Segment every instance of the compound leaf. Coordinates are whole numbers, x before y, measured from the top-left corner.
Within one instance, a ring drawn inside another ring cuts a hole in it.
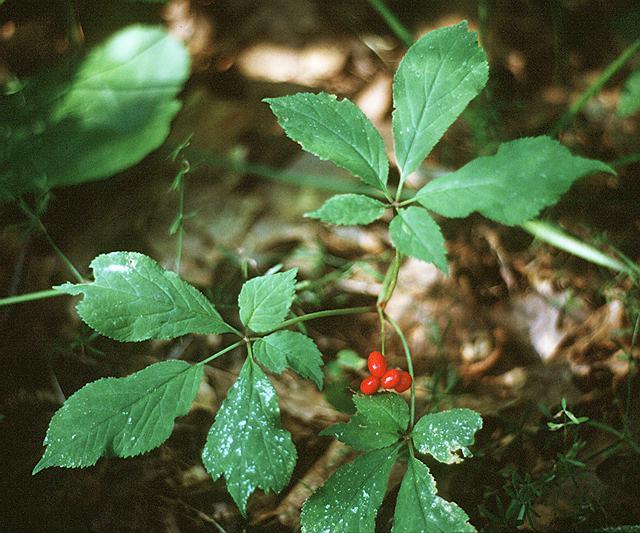
[[[388,161],[383,141],[379,133],[359,108],[347,99],[339,100],[333,95],[325,94],[299,93],[294,95],[277,98],[265,99],[288,136],[299,144],[307,151],[325,160],[329,160],[360,178],[363,182],[385,192],[388,173]]]
[[[446,274],[448,270],[444,238],[439,227],[426,210],[419,207],[412,206],[404,209],[399,209],[397,214],[390,223],[390,235],[392,243],[400,252],[429,263],[433,263]]]
[[[382,393],[371,396],[357,395],[353,398],[358,413],[353,415],[347,423],[334,424],[322,431],[320,435],[330,435],[358,450],[368,450],[384,448],[396,442],[407,429],[409,420],[409,411],[405,400],[397,394],[391,393]]]
[[[264,372],[248,357],[237,380],[219,409],[214,423],[210,430],[202,455],[204,465],[214,481],[224,474],[228,490],[241,511],[246,516],[246,501],[256,488],[280,492],[288,482],[296,462],[297,455],[290,433],[280,427],[280,414],[277,394]]]
[[[464,457],[472,455],[467,446],[473,445],[475,432],[482,428],[482,417],[477,413],[469,409],[458,408],[436,413],[426,414],[415,424],[412,434],[413,441],[417,449],[422,453],[428,453],[441,462],[449,464],[459,462],[463,459],[456,453],[460,451]]]
[[[342,466],[306,501],[302,509],[301,520],[303,533],[320,531],[330,533],[368,533],[375,530],[375,519],[386,492],[388,476],[396,458],[398,447],[394,446],[362,454],[351,463]]]
[[[305,216],[322,220],[324,222],[340,225],[366,225],[380,218],[384,213],[386,209],[385,205],[379,201],[365,195],[355,194],[343,194],[336,195],[329,199],[317,210],[306,214]]]
[[[256,341],[253,346],[255,356],[258,361],[271,371],[280,374],[287,368],[290,368],[305,378],[313,380],[318,389],[322,389],[323,381],[323,374],[321,368],[323,362],[321,353],[312,339],[301,333],[285,330],[275,332]]]
[[[449,502],[438,496],[435,481],[426,465],[411,456],[408,461],[407,470],[403,478],[398,495],[394,514],[393,533],[434,532],[472,532],[476,529],[468,522],[469,518],[463,510],[453,502]]]
[[[24,108],[30,111],[15,124],[8,124],[8,147],[0,156],[0,168],[6,167],[0,174],[0,200],[6,200],[24,193],[105,178],[136,163],[162,143],[168,135],[171,121],[182,105],[176,98],[189,74],[189,56],[185,46],[160,26],[134,25],[120,31],[90,51],[73,74],[55,73],[35,79],[23,92]]]
[[[489,218],[508,225],[520,224],[533,218],[545,207],[555,204],[577,178],[596,172],[616,173],[605,163],[572,155],[569,150],[557,141],[545,136],[525,138],[501,144],[495,155],[475,159],[457,171],[433,180],[421,189],[415,197],[422,205],[448,217],[465,217],[475,210]]]
[[[640,69],[631,73],[624,86],[619,98],[617,113],[619,117],[626,117],[631,115],[640,109]]]
[[[188,413],[199,386],[203,372],[203,365],[191,365],[183,361],[173,360],[154,364],[127,377],[121,378],[104,378],[88,384],[70,396],[52,418],[44,442],[46,449],[43,456],[33,470],[34,474],[45,468],[56,466],[77,468],[94,465],[101,456],[109,454],[124,458],[148,452],[163,443],[171,434],[175,418]]]
[[[456,25],[429,32],[412,46],[401,61],[394,77],[393,94],[395,109],[392,116],[395,152],[402,180],[416,170],[448,128],[462,112],[468,104],[484,87],[488,78],[488,65],[485,53],[478,45],[476,33],[468,32],[466,20]]]
[[[95,278],[94,282],[74,284],[68,283],[55,287],[59,291],[73,295],[84,294],[84,298],[75,306],[83,321],[103,335],[121,341],[140,341],[150,339],[169,339],[190,333],[209,334],[223,333],[232,331],[209,301],[196,289],[181,279],[176,273],[162,269],[159,264],[147,256],[134,252],[114,252],[97,256],[91,263]]]
[[[238,298],[241,322],[255,332],[268,332],[275,328],[282,323],[289,310],[294,298],[297,269],[294,268],[284,272],[272,274],[268,274],[251,279],[244,283]]]

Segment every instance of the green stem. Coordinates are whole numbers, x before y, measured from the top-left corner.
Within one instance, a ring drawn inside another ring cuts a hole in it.
[[[632,274],[631,270],[625,265],[619,261],[601,252],[597,249],[573,237],[554,225],[547,222],[534,220],[523,223],[521,227],[531,235],[553,246],[590,262],[628,275]]]
[[[215,353],[203,360],[197,363],[197,365],[204,365],[213,360],[233,350],[241,345],[246,341],[242,340],[238,341],[231,345]]]
[[[179,184],[179,203],[178,207],[179,211],[178,215],[179,217],[179,224],[177,229],[176,258],[176,273],[180,274],[182,254],[183,252],[184,228],[184,206],[185,186],[183,177],[181,177]]]
[[[410,198],[398,203],[397,206],[398,207],[403,207],[407,205],[409,205],[416,202],[417,200],[417,198],[415,197],[411,197],[413,198]]]
[[[407,369],[412,379],[411,383],[410,412],[410,424],[409,431],[411,431],[415,422],[415,384],[414,373],[411,354],[407,341],[399,325],[395,320],[385,313],[385,317],[397,333],[400,339],[404,349],[407,363]]]
[[[612,435],[616,437],[621,441],[625,442],[635,453],[640,454],[640,446],[628,435],[624,433],[619,431],[608,425],[595,420],[589,420],[585,423],[591,426],[604,432],[610,433]]]
[[[634,153],[611,161],[607,163],[610,167],[618,168],[626,166],[640,161],[640,152]]]
[[[40,291],[19,295],[9,297],[0,299],[0,307],[3,306],[16,304],[26,302],[54,297],[66,294],[55,289],[51,289],[47,290]]]
[[[363,306],[361,307],[357,307],[320,311],[299,316],[285,321],[275,328],[267,333],[283,329],[302,322],[319,318],[365,313],[369,312],[373,312],[377,309],[373,306]]]
[[[401,255],[400,253],[396,248],[394,258],[388,268],[383,283],[377,302],[377,307],[383,310],[390,299],[395,289],[397,282],[401,260]]]
[[[382,0],[368,0],[370,5],[379,13],[396,36],[405,46],[409,47],[413,44],[414,40],[412,33],[408,29],[395,15],[386,5]]]
[[[638,38],[617,57],[602,73],[596,80],[569,108],[559,119],[551,131],[551,136],[556,136],[565,129],[584,106],[593,96],[597,94],[610,79],[631,59],[640,48],[640,38]]]
[[[19,207],[42,233],[54,251],[67,267],[69,270],[79,283],[83,283],[86,281],[73,264],[52,239],[38,216],[30,209],[24,200],[20,199],[18,201]]]

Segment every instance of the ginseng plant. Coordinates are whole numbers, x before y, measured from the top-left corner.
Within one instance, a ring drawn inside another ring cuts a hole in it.
[[[430,211],[444,217],[464,217],[475,211],[501,224],[518,225],[535,217],[543,208],[555,204],[577,178],[596,172],[614,172],[604,163],[572,155],[562,144],[546,136],[524,138],[501,144],[495,155],[480,157],[449,174],[433,179],[412,195],[403,190],[407,177],[416,171],[441,137],[488,81],[488,62],[473,33],[463,23],[432,31],[413,44],[400,63],[393,82],[393,137],[399,180],[393,189],[388,183],[389,163],[382,137],[355,103],[326,94],[303,93],[266,100],[287,135],[308,151],[343,168],[364,182],[371,194],[339,194],[308,215],[329,224],[358,225],[389,222],[390,243],[395,249],[375,306],[319,311],[291,318],[290,308],[295,298],[296,270],[276,271],[245,281],[238,297],[237,319],[226,322],[202,293],[148,257],[134,252],[116,252],[97,256],[91,264],[95,281],[59,285],[56,290],[83,297],[76,308],[83,321],[100,334],[124,342],[174,338],[187,334],[215,334],[236,337],[226,347],[194,364],[178,360],[157,362],[125,378],[106,378],[90,383],[73,394],[53,416],[44,442],[46,449],[33,473],[52,466],[89,467],[105,454],[131,458],[161,445],[171,434],[175,418],[189,412],[207,363],[242,346],[246,357],[239,375],[219,409],[201,454],[203,462],[214,481],[224,475],[229,492],[244,516],[248,499],[255,489],[280,492],[288,485],[298,455],[289,432],[281,428],[278,395],[265,371],[279,375],[287,368],[323,387],[322,356],[313,340],[293,327],[301,322],[327,316],[377,312],[380,322],[382,355],[387,324],[400,337],[411,382],[408,401],[398,393],[367,388],[353,397],[357,412],[347,423],[334,425],[324,431],[363,453],[340,468],[305,502],[301,515],[302,531],[374,531],[377,512],[386,493],[389,474],[396,461],[407,467],[397,497],[392,531],[474,531],[462,508],[438,496],[435,481],[420,456],[425,453],[448,465],[466,457],[483,420],[477,412],[462,408],[424,414],[416,420],[415,385],[410,349],[397,322],[384,311],[394,291],[402,259],[408,255],[448,271],[444,238]]]

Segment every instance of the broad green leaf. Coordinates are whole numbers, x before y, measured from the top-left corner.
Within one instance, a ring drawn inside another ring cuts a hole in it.
[[[302,533],[310,532],[343,533],[369,533],[374,531],[376,515],[386,492],[388,476],[396,458],[398,447],[395,446],[369,452],[358,457],[351,463],[341,466],[304,504],[301,514]]]
[[[409,412],[406,401],[398,395],[393,393],[383,393],[370,396],[356,395],[353,399],[358,413],[353,415],[347,423],[335,424],[322,431],[320,435],[330,435],[358,450],[368,450],[384,448],[396,442],[407,429],[409,420]]]
[[[170,339],[190,333],[211,334],[230,332],[230,328],[222,319],[213,305],[195,288],[179,278],[176,273],[162,269],[154,260],[142,254],[134,252],[114,252],[98,256],[90,263],[96,281],[78,284],[67,283],[54,288],[70,295],[84,294],[84,298],[75,307],[84,322],[103,335],[121,341],[140,341],[150,339]]]
[[[154,364],[127,377],[121,378],[104,378],[88,384],[70,396],[52,418],[44,442],[46,449],[43,456],[33,470],[34,474],[48,467],[55,466],[76,468],[94,465],[101,456],[108,455],[131,457],[150,451],[164,442],[171,434],[175,418],[188,413],[199,386],[203,372],[203,365],[191,365],[183,361],[172,360]]]
[[[422,205],[448,217],[464,217],[476,210],[489,218],[508,225],[520,224],[533,218],[545,207],[555,204],[578,178],[596,172],[616,173],[603,162],[572,155],[569,150],[557,141],[545,136],[530,138],[524,138],[502,144],[495,155],[475,159],[457,171],[433,180],[421,189],[416,196]]]
[[[8,148],[0,154],[0,185],[0,201],[28,192],[34,192],[56,186],[74,184],[107,177],[138,162],[151,151],[159,147],[168,135],[171,121],[182,105],[176,98],[189,74],[189,56],[185,46],[161,27],[136,25],[123,29],[95,48],[84,58],[73,75],[57,75],[58,81],[52,81],[52,76],[39,78],[23,92],[23,107],[32,111],[7,127]]]
[[[329,160],[360,178],[363,182],[385,192],[388,173],[388,161],[383,141],[379,133],[359,108],[348,99],[338,100],[335,96],[327,94],[298,93],[290,96],[265,99],[288,136],[299,144],[307,151],[324,160]]]
[[[445,132],[461,113],[472,99],[480,93],[488,80],[488,65],[485,53],[478,45],[476,33],[468,32],[466,20],[456,25],[429,32],[410,48],[400,63],[394,78],[393,95],[395,110],[392,117],[395,152],[402,180],[416,170]]]
[[[444,238],[437,223],[433,220],[426,210],[413,206],[405,209],[399,209],[398,213],[390,223],[390,235],[393,245],[402,253],[429,263],[433,263],[446,274],[448,270]]]
[[[215,421],[209,432],[202,456],[204,465],[214,481],[224,474],[228,490],[244,516],[246,514],[246,502],[256,488],[280,492],[288,482],[296,462],[297,455],[290,433],[280,428],[280,413],[276,391],[262,370],[248,357],[236,382],[229,391],[217,414]]]
[[[407,469],[401,484],[396,503],[392,533],[437,532],[449,533],[458,532],[472,532],[476,529],[468,523],[469,518],[463,510],[454,503],[446,501],[438,496],[435,481],[426,465],[411,456],[408,462]]]
[[[342,225],[366,225],[376,220],[382,216],[386,210],[386,206],[377,200],[367,196],[358,194],[344,194],[334,196],[325,202],[320,209],[306,214],[307,217],[316,218],[328,223]]]
[[[323,362],[321,353],[312,339],[301,333],[285,330],[275,332],[255,342],[253,348],[257,360],[271,371],[280,374],[287,368],[290,368],[303,377],[314,381],[318,388],[322,390],[323,380],[323,374],[321,368]]]
[[[422,453],[428,453],[441,462],[450,464],[460,462],[462,459],[457,452],[461,451],[463,458],[472,455],[467,446],[474,444],[474,435],[482,426],[482,417],[477,413],[469,409],[458,408],[436,413],[426,414],[416,423],[412,432],[413,441],[417,449]]]
[[[633,72],[626,81],[623,89],[620,95],[617,111],[618,116],[623,117],[630,116],[640,109],[640,69]]]
[[[297,269],[294,268],[284,272],[265,275],[251,279],[244,283],[238,298],[241,322],[255,332],[267,332],[272,330],[282,323],[289,310],[294,299]]]

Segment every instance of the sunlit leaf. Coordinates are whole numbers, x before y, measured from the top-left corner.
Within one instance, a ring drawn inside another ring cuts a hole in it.
[[[366,183],[381,190],[385,190],[388,172],[388,161],[383,141],[379,133],[359,108],[348,99],[338,100],[335,96],[326,94],[299,93],[289,96],[265,99],[278,119],[280,124],[290,138],[297,142],[307,151],[325,160],[330,160],[339,166],[349,171]]]
[[[444,238],[439,227],[426,210],[419,207],[412,206],[408,208],[400,209],[390,224],[390,235],[393,245],[402,253],[435,265],[446,274],[448,270],[446,251]]]
[[[256,332],[268,332],[280,325],[283,321],[289,310],[294,299],[297,269],[291,269],[284,272],[264,275],[251,279],[244,283],[238,298],[241,319],[243,324]]]
[[[246,515],[246,502],[256,488],[280,492],[288,482],[296,462],[297,455],[289,432],[280,427],[280,414],[276,392],[263,371],[248,357],[237,380],[228,393],[218,412],[214,423],[210,430],[202,455],[204,465],[214,480],[224,475],[229,491],[242,513]]]
[[[418,192],[417,199],[424,206],[448,217],[464,217],[475,211],[504,224],[518,224],[532,219],[545,207],[555,204],[578,178],[596,172],[616,173],[605,163],[572,155],[568,149],[558,142],[545,136],[530,138],[524,138],[502,144],[495,155],[475,159],[457,171],[431,181]]]
[[[394,446],[369,452],[358,457],[351,463],[341,466],[305,503],[302,509],[301,522],[303,532],[369,533],[374,531],[376,515],[385,495],[388,476],[396,458],[398,447]]]
[[[468,523],[469,518],[464,511],[453,502],[449,502],[437,496],[437,490],[435,482],[426,465],[411,456],[408,461],[407,470],[403,478],[398,495],[395,509],[392,533],[433,532],[454,533],[474,532],[475,528]]]
[[[383,393],[370,396],[356,395],[353,399],[358,413],[352,416],[347,423],[334,424],[321,432],[322,435],[330,435],[358,450],[367,450],[383,448],[395,443],[407,429],[409,420],[409,411],[406,401],[400,396],[394,393]]]
[[[318,388],[322,390],[323,380],[323,375],[321,367],[323,363],[322,356],[314,341],[302,333],[285,330],[275,332],[256,341],[253,346],[255,356],[258,361],[271,371],[277,373],[282,373],[286,368],[290,368],[303,377],[314,381]]]
[[[170,123],[181,106],[176,98],[189,74],[189,56],[185,46],[161,27],[136,25],[123,29],[89,52],[71,77],[57,73],[37,78],[22,90],[19,110],[15,106],[3,111],[20,118],[6,129],[7,149],[0,152],[0,201],[28,192],[104,178],[136,163],[163,143],[169,132]]]
[[[84,467],[94,465],[102,455],[114,455],[120,457],[129,457],[148,452],[163,443],[171,434],[175,418],[188,413],[200,383],[203,372],[202,365],[191,365],[183,361],[172,360],[154,364],[125,378],[104,378],[88,384],[70,396],[52,418],[44,443],[46,447],[45,453],[34,469],[33,474],[51,466],[72,467]]]
[[[393,96],[395,108],[392,121],[396,157],[402,180],[416,170],[445,132],[470,102],[484,87],[488,78],[488,65],[485,53],[478,45],[476,33],[468,32],[466,21],[454,26],[438,29],[428,33],[411,47],[401,61],[394,77]]]
[[[75,307],[84,322],[103,335],[121,341],[140,341],[148,339],[170,339],[190,333],[211,334],[230,332],[230,328],[222,319],[211,302],[195,288],[179,278],[176,273],[162,269],[154,260],[142,254],[134,252],[114,252],[98,256],[90,263],[96,281],[76,284],[67,283],[54,288],[71,295],[84,294],[84,298]]]
[[[436,413],[426,414],[415,425],[412,432],[413,443],[421,453],[427,453],[431,455],[437,460],[444,463],[455,463],[463,460],[457,452],[461,452],[463,457],[471,456],[471,451],[467,448],[474,443],[475,434],[482,426],[482,419],[478,413],[469,409],[459,408]]]
[[[382,216],[386,210],[386,206],[379,201],[365,195],[355,194],[343,194],[334,196],[325,202],[319,209],[306,214],[305,216],[312,218],[316,218],[328,223],[340,225],[366,225],[376,220]]]

